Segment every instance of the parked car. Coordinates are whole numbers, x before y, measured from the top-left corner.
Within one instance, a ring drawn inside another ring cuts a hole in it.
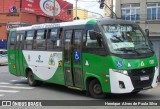
[[[8,57],[7,50],[3,49],[0,49],[0,65],[7,64],[8,62]]]

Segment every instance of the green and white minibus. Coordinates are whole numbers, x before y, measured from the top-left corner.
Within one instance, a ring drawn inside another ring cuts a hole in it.
[[[11,30],[8,40],[8,49],[9,71],[13,75],[26,77],[30,86],[39,85],[43,81],[56,84],[63,85],[67,86],[67,87],[83,91],[85,91],[93,97],[98,98],[104,98],[107,93],[137,93],[142,90],[150,89],[156,87],[158,83],[158,78],[159,74],[158,70],[158,61],[154,51],[152,49],[152,45],[147,34],[143,32],[141,28],[135,23],[118,19],[103,18],[102,19],[79,20],[71,22],[55,23],[51,23],[39,24],[26,27],[17,28]]]

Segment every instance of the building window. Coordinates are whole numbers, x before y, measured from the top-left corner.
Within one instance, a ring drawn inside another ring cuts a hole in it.
[[[67,14],[70,15],[72,14],[72,11],[73,9],[70,5],[67,9]]]
[[[121,7],[122,19],[127,20],[140,20],[140,4],[122,4]]]
[[[49,22],[53,22],[55,20],[53,18],[49,18]]]
[[[159,20],[160,18],[160,2],[158,3],[147,3],[147,20]]]
[[[45,22],[48,23],[50,19],[49,18],[45,18]]]
[[[36,16],[36,22],[39,23],[40,21],[40,16]]]

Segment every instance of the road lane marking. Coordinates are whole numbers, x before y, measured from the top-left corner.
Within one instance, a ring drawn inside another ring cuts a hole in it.
[[[22,86],[26,86],[27,85],[28,86],[27,82],[26,84],[14,84],[12,85]]]
[[[17,82],[21,80],[19,80],[9,80],[12,82]]]
[[[9,73],[7,72],[0,72],[1,73]]]
[[[20,79],[27,80],[27,78],[25,77],[20,77],[22,78]]]
[[[4,94],[0,94],[0,97],[4,96]]]
[[[20,91],[15,90],[0,90],[0,92],[9,93],[16,93]]]
[[[13,83],[1,82],[0,81],[0,85],[12,85],[23,86],[28,85],[28,83],[24,84],[25,83],[19,84]]]
[[[0,85],[9,85],[11,83],[4,82],[0,82]]]
[[[10,80],[11,82],[15,82],[26,81],[24,80],[28,81],[27,80],[26,78],[22,78],[18,80]]]
[[[26,87],[14,86],[0,86],[1,88],[5,88],[18,89],[33,89],[33,87]]]

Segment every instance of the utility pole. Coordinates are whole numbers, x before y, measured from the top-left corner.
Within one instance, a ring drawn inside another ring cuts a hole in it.
[[[111,8],[104,2],[105,0],[100,0],[100,9],[103,9],[105,5],[110,11],[111,12],[111,18],[113,18],[113,15],[115,15],[116,18],[117,20],[117,16],[116,13],[113,11],[113,4]],[[112,8],[112,9],[111,9]]]
[[[76,1],[76,21],[77,19],[77,4],[78,0],[74,0]]]
[[[53,11],[54,23],[56,19],[55,18],[55,6],[56,0],[54,0],[53,5],[54,6]]]
[[[111,0],[111,10],[113,11],[113,0]],[[113,13],[112,11],[111,14],[111,18],[113,18]]]

